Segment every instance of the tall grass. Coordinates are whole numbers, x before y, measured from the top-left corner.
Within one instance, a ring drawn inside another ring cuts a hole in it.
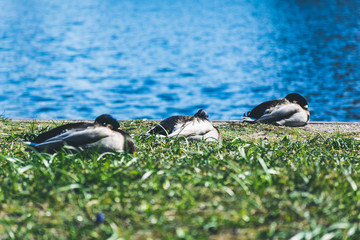
[[[224,124],[219,127],[224,138],[221,144],[141,136],[154,123],[146,121],[131,121],[121,122],[122,128],[133,134],[137,144],[137,150],[133,155],[122,153],[118,154],[108,153],[100,155],[93,152],[72,152],[66,149],[54,154],[38,153],[24,147],[22,140],[45,129],[55,127],[56,123],[15,123],[1,118],[0,127],[0,239],[294,239],[357,239],[360,235],[360,180],[359,169],[360,151],[359,142],[353,138],[353,134],[334,133],[330,134],[312,132],[301,129],[294,129],[260,125]]]

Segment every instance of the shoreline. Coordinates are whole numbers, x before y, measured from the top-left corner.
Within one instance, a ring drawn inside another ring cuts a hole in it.
[[[332,132],[360,132],[360,122],[349,122],[315,121],[310,121],[308,124],[302,127],[295,127],[292,129],[306,129],[319,131]],[[37,123],[56,122],[63,122],[65,123],[70,122],[91,122],[94,120],[86,119],[85,120],[79,119],[6,119],[13,122],[22,122],[26,123],[33,122]],[[213,120],[212,123],[216,126],[222,125],[241,124],[249,124],[243,122],[240,120]],[[126,120],[120,119],[119,122],[134,121],[144,121],[155,122],[159,122],[162,120],[154,119],[132,119]],[[282,127],[284,126],[279,126]]]

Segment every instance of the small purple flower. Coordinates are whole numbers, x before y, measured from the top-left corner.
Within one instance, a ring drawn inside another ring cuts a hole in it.
[[[104,213],[100,212],[96,215],[96,223],[99,224],[103,223],[104,221],[104,217],[105,219]]]

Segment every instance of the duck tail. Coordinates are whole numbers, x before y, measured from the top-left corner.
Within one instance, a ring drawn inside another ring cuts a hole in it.
[[[135,144],[131,138],[126,138],[125,141],[125,151],[131,154],[133,154],[135,151]]]
[[[23,144],[30,146],[35,147],[39,144],[38,143],[30,142],[31,141],[26,141],[22,143],[25,143]]]

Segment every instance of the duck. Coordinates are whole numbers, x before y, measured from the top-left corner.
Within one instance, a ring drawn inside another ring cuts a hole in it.
[[[277,99],[264,102],[258,105],[250,111],[244,114],[243,119],[245,122],[256,123],[263,123],[284,126],[296,127],[305,126],[309,122],[310,118],[310,113],[308,107],[308,103],[304,97],[297,93],[290,93],[284,98]]]
[[[91,149],[101,153],[106,152],[127,152],[132,154],[135,149],[135,145],[130,135],[120,129],[120,124],[114,117],[109,114],[103,114],[98,116],[93,123],[84,122],[72,123],[66,124],[55,128],[41,134],[36,137],[30,142],[25,142],[25,144],[30,145],[38,151],[46,151],[52,153],[57,151],[66,145],[74,147],[80,150],[86,150]]]
[[[148,131],[147,134],[155,134],[164,137],[175,138],[179,138],[184,137],[188,139],[194,140],[217,141],[221,141],[221,135],[219,130],[215,127],[211,123],[208,118],[209,116],[206,110],[201,109],[193,116],[182,115],[172,116],[167,118],[163,120],[157,125]]]

